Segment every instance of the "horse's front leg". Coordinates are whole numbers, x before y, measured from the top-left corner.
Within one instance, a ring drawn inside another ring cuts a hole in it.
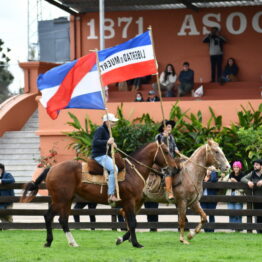
[[[190,231],[190,232],[187,237],[190,241],[196,234],[200,232],[202,228],[204,223],[206,223],[207,219],[207,217],[205,213],[201,207],[199,202],[198,201],[194,203],[191,207],[191,209],[195,212],[200,215],[201,219],[200,222],[194,230],[195,231]]]
[[[186,214],[186,203],[185,201],[181,201],[177,204],[178,208],[178,220],[180,232],[180,242],[184,244],[189,244],[189,242],[188,241],[184,239],[185,222]]]
[[[125,217],[125,221],[127,222],[127,227],[128,231],[121,237],[118,237],[116,243],[116,245],[119,245],[125,241],[128,240],[132,242],[133,246],[138,247],[144,247],[138,243],[136,239],[136,234],[135,237],[135,241],[139,246],[134,245],[132,241],[131,233],[129,224],[127,215],[123,208],[121,210],[120,208],[119,214]],[[143,201],[140,202],[140,203],[136,205],[136,214],[140,211],[142,204],[143,206]],[[134,218],[135,220],[135,228],[136,226],[136,218]]]

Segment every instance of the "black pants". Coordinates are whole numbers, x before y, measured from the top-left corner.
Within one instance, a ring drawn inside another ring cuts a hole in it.
[[[145,202],[144,204],[145,208],[158,208],[159,204],[160,203],[154,202]],[[158,215],[147,215],[147,221],[150,222],[158,222]],[[150,231],[156,231],[156,228],[150,228]]]
[[[84,202],[78,202],[80,203],[76,203],[74,207],[74,209],[82,209],[87,205],[89,209],[95,209],[97,205],[96,203]],[[77,215],[72,216],[74,217],[75,222],[80,222],[80,217],[81,216]],[[96,219],[94,215],[90,215],[89,218],[90,216],[90,222],[96,222]]]
[[[253,203],[254,209],[262,209],[262,203]],[[262,223],[262,216],[257,216],[256,219],[256,223]],[[256,230],[258,231],[256,232],[261,234],[262,232],[262,230]]]
[[[222,55],[212,55],[210,56],[211,66],[211,81],[213,82],[217,81],[217,82],[221,80],[222,72]]]

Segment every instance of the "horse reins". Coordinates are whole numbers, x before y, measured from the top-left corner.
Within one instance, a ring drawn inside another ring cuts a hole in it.
[[[154,173],[161,176],[162,178],[163,174],[163,173],[158,171],[157,169],[150,167],[139,161],[133,157],[129,155],[117,147],[116,146],[116,150],[117,150],[124,155],[129,159],[130,159],[140,165],[144,167],[145,167],[150,170]],[[156,156],[159,150],[159,146],[161,149],[161,151],[167,164],[167,161],[162,150],[161,145],[157,143],[158,145],[158,147],[155,155],[154,160],[155,161]],[[164,169],[168,166],[168,164],[167,166],[162,169]]]
[[[205,169],[208,170],[209,170],[209,167],[206,167],[197,163],[193,161],[188,157],[180,153],[179,154],[180,156],[186,159],[188,160],[186,161],[189,161],[193,164],[200,167]],[[207,149],[208,145],[206,143],[206,160],[207,158],[207,152],[211,152],[212,151]],[[215,169],[213,170],[217,172],[219,170]]]
[[[144,184],[145,186],[146,182],[144,178],[141,174],[137,169],[134,164],[131,163],[129,159],[125,158],[124,158],[126,162],[130,165],[131,169],[135,170],[135,171],[139,177],[140,177]]]

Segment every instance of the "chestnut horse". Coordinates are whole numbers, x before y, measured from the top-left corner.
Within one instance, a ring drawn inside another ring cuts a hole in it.
[[[173,190],[175,198],[174,202],[178,209],[178,219],[180,230],[180,241],[185,244],[190,244],[184,237],[185,220],[187,207],[189,207],[195,212],[201,216],[201,220],[195,229],[188,234],[188,239],[191,240],[195,235],[195,234],[199,233],[203,225],[207,220],[207,216],[201,207],[199,201],[202,195],[203,189],[203,180],[206,174],[207,168],[212,165],[224,172],[229,169],[230,165],[224,154],[222,150],[217,143],[212,140],[208,140],[207,144],[203,145],[197,149],[187,161],[183,162],[181,172],[173,177]],[[167,203],[164,193],[154,197],[151,195],[146,195],[145,200],[157,202]],[[123,242],[121,238],[118,238],[118,244]]]
[[[100,185],[85,183],[81,183],[82,173],[81,163],[74,161],[66,161],[53,166],[50,170],[46,169],[35,182],[30,182],[26,184],[23,194],[21,198],[21,202],[29,202],[34,198],[38,191],[38,187],[41,182],[46,180],[46,186],[52,201],[49,209],[44,217],[46,225],[47,235],[45,247],[50,247],[53,240],[52,227],[52,222],[55,215],[59,215],[59,222],[67,238],[69,245],[76,247],[78,246],[69,229],[68,222],[72,202],[75,196],[78,195],[85,199],[87,202],[91,202],[103,204],[108,204],[107,186],[103,186],[102,193]],[[136,227],[136,215],[143,203],[143,190],[145,183],[150,171],[149,166],[151,169],[154,163],[163,168],[172,168],[176,166],[174,159],[170,155],[168,150],[165,144],[160,144],[156,141],[148,144],[132,155],[133,159],[126,163],[126,177],[124,181],[119,183],[119,188],[121,200],[118,204],[123,210],[123,214],[129,230],[127,235],[128,239],[131,237],[132,246],[139,248],[143,247],[137,240],[135,231]]]

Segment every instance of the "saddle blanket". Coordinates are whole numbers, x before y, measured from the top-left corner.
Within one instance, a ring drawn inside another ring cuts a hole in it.
[[[106,176],[107,178],[107,171],[105,170],[104,174],[91,174],[89,171],[89,167],[87,162],[82,162],[82,183],[88,183],[102,185],[107,185]],[[125,180],[126,172],[125,168],[118,173],[117,180],[119,182],[121,182]]]

